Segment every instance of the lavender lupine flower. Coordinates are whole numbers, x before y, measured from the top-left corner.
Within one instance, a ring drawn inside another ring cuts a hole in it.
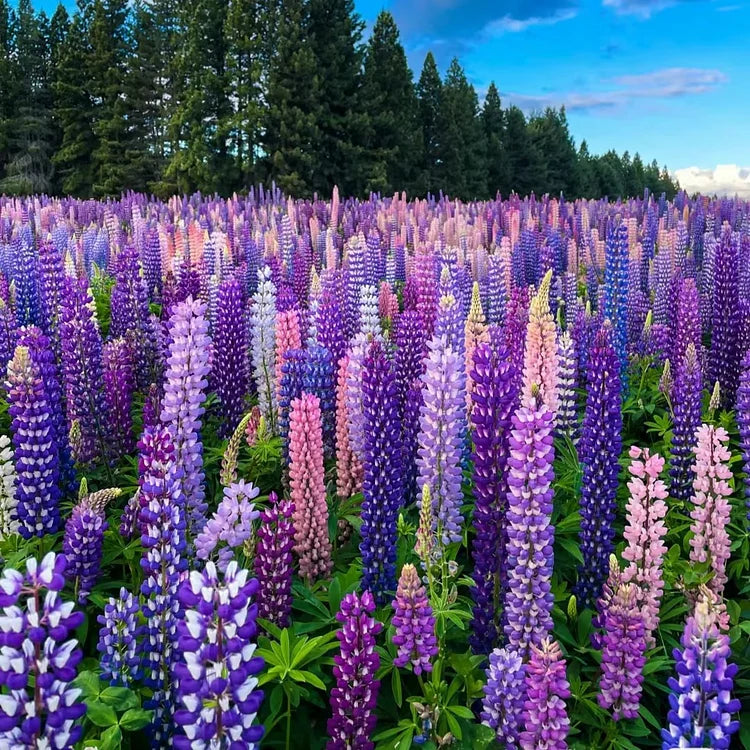
[[[675,321],[673,345],[669,359],[676,365],[682,362],[688,346],[692,343],[696,351],[700,351],[702,334],[699,307],[699,297],[695,280],[691,278],[684,278],[680,282]]]
[[[482,723],[493,729],[499,742],[508,750],[515,750],[520,747],[521,720],[523,715],[526,696],[525,681],[527,668],[520,655],[514,649],[504,648],[494,650],[489,657],[489,665],[486,671],[487,683],[483,689],[485,694],[481,716]]]
[[[531,645],[540,645],[552,630],[551,614],[554,598],[550,588],[553,563],[554,529],[551,523],[553,492],[552,486],[554,453],[553,440],[553,415],[532,391],[532,401],[518,409],[512,419],[513,427],[509,441],[507,509],[506,513],[507,543],[506,551],[508,578],[504,606],[504,630],[510,646],[526,661]]]
[[[24,223],[20,228],[14,242],[14,282],[16,290],[16,307],[19,325],[37,325],[40,321],[39,288],[39,272],[37,255],[31,227],[28,223]]]
[[[100,654],[100,663],[103,679],[113,686],[127,687],[131,685],[138,671],[139,661],[138,643],[136,638],[137,628],[137,616],[140,608],[138,599],[124,588],[120,588],[119,598],[110,598],[104,608],[104,613],[96,618],[100,626],[97,648]]]
[[[741,710],[740,700],[732,698],[733,681],[738,670],[736,665],[727,662],[731,652],[728,635],[720,631],[718,614],[708,598],[702,598],[696,605],[694,613],[688,618],[681,640],[682,647],[673,651],[676,662],[676,677],[670,677],[668,682],[671,692],[669,699],[668,727],[662,730],[663,750],[674,748],[713,748],[717,750],[729,750],[733,736],[740,728],[740,722],[731,717]]]
[[[64,602],[60,594],[65,585],[65,556],[50,552],[39,562],[34,558],[27,559],[25,573],[6,568],[0,580],[0,607],[3,611],[3,624],[0,630],[0,646],[2,650],[2,667],[0,671],[0,684],[4,689],[0,709],[0,732],[5,748],[71,748],[81,738],[81,728],[75,723],[86,711],[85,705],[77,702],[82,691],[71,686],[82,655],[76,639],[71,637],[84,620],[83,613],[74,611],[74,602]]]
[[[577,408],[578,362],[575,347],[575,343],[569,332],[565,331],[560,336],[558,341],[559,383],[559,406],[556,421],[557,434],[568,436],[571,440],[576,438],[578,417]]]
[[[338,296],[334,290],[324,288],[319,306],[316,322],[316,341],[331,352],[333,362],[337,364],[346,352],[347,342],[345,327],[345,317],[340,305]]]
[[[567,736],[569,729],[569,721],[565,701],[570,695],[569,683],[566,678],[566,663],[559,645],[556,641],[545,639],[539,648],[532,647],[529,661],[526,668],[526,696],[523,718],[524,729],[520,736],[520,747],[524,750],[567,750]]]
[[[345,595],[335,618],[343,625],[336,634],[340,644],[340,653],[334,657],[335,665],[332,671],[337,682],[330,694],[332,716],[327,725],[329,739],[326,746],[326,750],[347,750],[352,747],[361,750],[372,750],[375,743],[371,740],[376,724],[375,708],[380,684],[374,677],[381,663],[375,648],[375,638],[383,626],[372,617],[375,607],[374,599],[367,590],[360,596],[355,592]]]
[[[580,545],[583,558],[575,591],[581,606],[593,607],[599,597],[608,572],[609,557],[613,548],[614,530],[612,526],[616,510],[616,501],[621,443],[622,419],[620,397],[621,388],[620,369],[610,338],[610,330],[606,325],[599,329],[589,354],[587,400],[582,429],[579,450],[583,473],[580,503],[581,513]]]
[[[0,541],[18,532],[18,521],[16,509],[16,493],[17,477],[13,457],[13,452],[10,439],[7,435],[0,435]]]
[[[629,262],[628,230],[626,222],[621,223],[608,234],[606,245],[605,258],[604,314],[612,323],[612,342],[618,358],[621,375],[625,384],[627,380],[627,309]]]
[[[426,335],[421,323],[421,316],[416,311],[408,310],[399,316],[397,329],[395,335],[396,350],[394,356],[394,367],[396,375],[400,407],[403,412],[407,404],[407,393],[414,381],[422,376],[424,369],[424,360],[426,352]]]
[[[375,287],[370,285],[363,285],[359,291],[359,324],[358,329],[360,333],[377,337],[382,334],[380,322],[377,291]]]
[[[105,451],[106,437],[104,433],[105,415],[104,385],[102,371],[102,339],[95,315],[94,301],[85,279],[73,279],[67,278],[62,301],[60,335],[62,347],[62,368],[65,388],[68,428],[71,429],[76,422],[81,434],[74,447],[74,458],[81,463],[86,463],[100,456]]]
[[[271,278],[271,269],[266,266],[258,271],[258,286],[253,298],[254,302],[251,312],[251,354],[254,376],[260,409],[271,432],[276,433],[276,410],[275,353],[276,288]]]
[[[195,540],[196,555],[199,559],[208,560],[213,556],[217,557],[219,571],[225,572],[230,561],[234,559],[235,553],[253,536],[253,523],[260,515],[251,501],[259,495],[259,489],[252,484],[241,479],[224,488],[222,500],[212,518],[208,520]],[[215,556],[216,550],[221,542],[227,543]]]
[[[5,372],[8,363],[12,357],[14,352],[17,340],[17,328],[15,316],[13,309],[8,305],[6,301],[0,298],[0,371]]]
[[[248,579],[248,570],[238,569],[237,561],[230,562],[221,581],[213,562],[209,561],[203,572],[193,571],[180,587],[179,598],[185,616],[178,624],[178,660],[173,669],[178,680],[177,692],[181,707],[174,712],[174,721],[184,733],[174,737],[173,744],[179,750],[208,750],[212,748],[235,747],[256,750],[265,730],[255,720],[264,696],[258,685],[257,675],[263,667],[263,658],[254,656],[255,648],[257,606],[251,601],[258,588],[256,579]]]
[[[201,420],[204,410],[211,349],[204,304],[189,298],[175,307],[170,320],[170,350],[160,416],[161,422],[168,427],[176,453],[176,460],[183,472],[180,477],[183,509],[187,526],[193,534],[199,532],[205,522],[206,503],[205,498],[202,444],[200,438]]]
[[[102,359],[108,422],[107,427],[108,442],[113,458],[119,458],[133,450],[134,444],[131,412],[133,396],[135,389],[135,381],[131,348],[124,339],[120,338],[108,342],[103,346]]]
[[[163,426],[146,430],[139,444],[141,453],[139,463],[141,509],[140,514],[141,538],[144,551],[141,562],[145,577],[140,589],[143,599],[144,630],[142,671],[144,684],[154,691],[152,697],[145,706],[155,711],[150,730],[152,745],[156,747],[168,746],[173,730],[174,699],[171,672],[176,656],[177,639],[176,634],[180,611],[177,592],[181,572],[185,569],[185,525],[181,470],[173,441],[168,429]]]
[[[100,573],[104,532],[109,528],[105,516],[106,505],[121,494],[121,489],[113,488],[84,496],[74,508],[67,522],[63,542],[63,551],[67,559],[66,576],[74,579],[79,603],[85,603]]]
[[[441,526],[444,544],[460,541],[462,537],[461,529],[463,520],[461,513],[462,494],[461,490],[462,478],[461,462],[466,419],[465,368],[463,357],[450,346],[445,336],[435,337],[430,341],[425,373],[422,377],[424,403],[421,410],[418,464],[419,470],[418,483],[420,490],[425,484],[429,485],[434,511],[435,522]]]
[[[17,480],[15,497],[19,531],[24,538],[57,532],[60,526],[59,451],[46,389],[38,369],[33,362],[28,348],[19,346],[8,366],[7,397],[8,401]]]
[[[405,564],[402,570],[395,599],[393,603],[394,612],[392,623],[395,633],[392,639],[393,643],[398,646],[398,655],[393,661],[394,666],[403,667],[411,663],[415,674],[419,675],[432,670],[431,660],[439,652],[435,632],[435,621],[425,588],[421,582],[416,568],[410,564]]]
[[[331,354],[326,348],[316,344],[307,348],[306,353],[304,374],[302,380],[302,389],[306,392],[319,398],[323,419],[323,430],[324,446],[327,458],[333,455],[335,439],[335,410],[336,406],[335,375]]]
[[[473,429],[474,496],[475,500],[473,522],[475,533],[471,548],[474,564],[472,596],[474,603],[470,642],[475,653],[487,654],[493,649],[500,633],[497,614],[505,578],[506,547],[505,518],[508,491],[506,469],[512,415],[517,405],[519,392],[518,372],[508,357],[504,346],[496,347],[487,343],[478,345],[474,353],[471,376],[474,384],[471,399],[471,421]]]
[[[65,274],[62,255],[59,249],[52,242],[41,242],[39,248],[39,281],[40,303],[40,326],[50,338],[55,355],[59,359],[60,351],[59,326],[61,301]]]
[[[212,375],[216,392],[219,398],[222,421],[221,432],[225,437],[231,434],[242,416],[245,395],[248,389],[247,380],[247,345],[244,296],[242,286],[239,280],[233,277],[223,280],[218,290],[217,311],[213,340],[215,349],[212,370]]]
[[[702,378],[701,369],[694,344],[690,342],[686,348],[684,356],[677,370],[674,387],[672,391],[671,400],[673,411],[673,434],[671,450],[670,475],[671,482],[670,493],[673,498],[683,502],[687,501],[692,495],[692,484],[694,479],[693,464],[693,447],[695,434],[701,422]]]
[[[258,616],[273,623],[278,627],[285,628],[289,626],[292,607],[292,592],[294,529],[292,518],[295,505],[289,500],[277,497],[276,493],[270,492],[268,507],[262,511],[260,524],[258,528],[255,554],[254,569],[259,585],[257,596],[258,608]]]
[[[744,479],[744,495],[746,504],[748,528],[750,529],[750,348],[745,354],[742,360],[736,406],[736,416],[740,439],[740,448],[742,456]]]
[[[396,588],[395,572],[398,512],[403,504],[403,489],[401,443],[401,428],[398,412],[398,399],[394,372],[380,342],[373,342],[363,363],[362,384],[362,398],[364,437],[364,467],[361,536],[360,550],[363,566],[363,588],[371,592],[379,603],[386,601],[386,592]]]

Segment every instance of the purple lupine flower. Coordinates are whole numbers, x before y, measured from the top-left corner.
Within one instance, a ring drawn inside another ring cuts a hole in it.
[[[599,686],[598,703],[602,708],[611,710],[614,722],[624,718],[637,718],[642,690],[643,676],[642,671],[646,661],[647,637],[643,612],[638,608],[636,584],[624,582],[616,559],[613,555],[610,565],[610,573],[598,606],[597,624],[601,625],[603,633],[596,639],[602,650],[601,675]]]
[[[136,638],[138,613],[140,608],[138,599],[124,588],[120,588],[119,598],[110,598],[104,608],[103,614],[98,616],[97,620],[100,625],[97,649],[101,655],[100,662],[103,679],[113,686],[130,687],[138,671],[139,659],[138,643]]]
[[[687,347],[682,360],[678,367],[671,399],[673,411],[673,433],[671,449],[670,476],[670,495],[677,500],[686,501],[692,496],[695,475],[693,469],[693,449],[696,431],[701,425],[702,374],[695,347],[691,341]]]
[[[336,401],[335,376],[331,354],[325,347],[315,344],[307,348],[306,352],[305,367],[302,382],[302,389],[306,392],[319,398],[323,419],[323,432],[324,446],[327,458],[333,455],[335,439],[335,417]]]
[[[307,362],[306,350],[299,348],[286,350],[281,369],[282,373],[278,396],[278,414],[277,423],[278,433],[282,441],[282,449],[285,461],[288,459],[288,447],[290,412],[292,401],[302,396],[303,384]]]
[[[208,520],[195,540],[196,555],[199,559],[208,560],[213,556],[220,543],[225,542],[226,546],[221,548],[216,556],[218,560],[218,566],[221,572],[225,572],[228,564],[234,557],[235,551],[241,548],[253,535],[253,523],[260,515],[251,501],[259,495],[259,489],[252,484],[241,479],[224,488],[222,500],[212,518]]]
[[[8,363],[12,357],[14,352],[17,340],[17,328],[15,315],[11,306],[4,300],[0,297],[0,367],[2,372],[5,372]]]
[[[497,614],[505,578],[506,547],[505,518],[508,491],[506,469],[512,415],[517,405],[520,385],[517,370],[508,357],[507,349],[489,344],[481,344],[475,349],[471,377],[474,384],[471,405],[471,422],[473,427],[474,505],[473,523],[475,534],[471,548],[474,564],[472,596],[474,603],[470,642],[475,653],[488,654],[495,646],[500,632]]]
[[[245,303],[242,285],[238,279],[231,277],[223,281],[218,289],[217,304],[217,312],[213,340],[215,349],[212,370],[212,376],[220,403],[221,421],[221,434],[226,437],[230,435],[240,420],[244,409],[244,399],[248,389],[247,367],[248,363],[245,311]]]
[[[504,629],[509,645],[526,661],[531,645],[539,645],[552,629],[551,613],[554,600],[551,588],[553,562],[554,528],[551,523],[553,492],[552,486],[554,453],[553,438],[553,415],[540,400],[540,396],[534,395],[536,402],[519,408],[513,416],[509,444],[507,509],[506,513],[507,543],[506,551],[508,577],[504,606]]]
[[[355,591],[343,597],[336,619],[343,625],[336,634],[340,644],[340,653],[334,657],[335,665],[333,669],[336,685],[330,692],[332,716],[328,721],[327,728],[330,737],[325,750],[345,750],[355,747],[359,750],[372,750],[375,743],[371,740],[377,720],[375,710],[380,683],[374,678],[381,662],[375,648],[375,638],[383,626],[372,617],[376,604],[370,592],[364,591],[360,598]]]
[[[60,525],[59,450],[48,397],[45,385],[27,347],[18,346],[8,366],[8,380],[6,384],[17,481],[15,499],[20,534],[25,538],[58,532]]]
[[[171,435],[166,426],[146,430],[139,443],[140,509],[141,540],[144,549],[141,561],[144,577],[141,587],[143,602],[144,627],[142,673],[144,684],[154,692],[145,706],[155,711],[150,728],[151,741],[154,746],[167,745],[173,732],[174,699],[171,672],[176,656],[177,639],[176,634],[180,613],[177,591],[181,573],[185,568],[185,514],[181,475],[182,471]]]
[[[74,447],[74,458],[82,464],[100,457],[106,445],[104,430],[105,403],[103,389],[104,385],[101,364],[102,342],[101,335],[95,316],[93,299],[85,279],[80,280],[67,278],[62,301],[60,333],[62,348],[62,369],[65,386],[67,417],[69,430],[76,423],[80,434]]]
[[[49,337],[57,360],[60,356],[60,346],[59,329],[61,302],[65,275],[62,253],[52,242],[41,242],[39,248],[39,281],[40,303],[40,326]]]
[[[506,312],[505,343],[512,361],[517,364],[519,371],[523,369],[526,334],[528,329],[529,313],[529,287],[513,287]]]
[[[420,491],[425,484],[429,486],[434,512],[435,524],[440,526],[443,544],[460,541],[462,537],[461,529],[463,521],[461,513],[462,495],[462,474],[461,463],[466,420],[465,365],[463,357],[451,347],[444,336],[431,338],[425,371],[422,377],[424,403],[421,410],[418,459],[419,475],[418,482]]]
[[[168,427],[176,453],[176,461],[183,471],[180,478],[182,498],[187,526],[193,534],[199,532],[205,522],[206,509],[203,464],[203,450],[200,438],[201,418],[204,412],[211,346],[204,304],[190,298],[176,306],[170,320],[170,355],[167,368],[160,416],[162,423]]]
[[[419,447],[420,415],[423,403],[423,398],[420,380],[413,380],[411,387],[407,391],[402,416],[401,438],[403,459],[402,463],[404,480],[404,505],[409,505],[417,500],[417,483],[418,471],[417,460]]]
[[[489,665],[486,670],[487,682],[483,689],[485,696],[483,700],[483,709],[480,717],[483,723],[494,730],[498,741],[509,750],[514,750],[519,747],[521,725],[526,695],[525,685],[526,667],[520,655],[513,649],[504,648],[494,650],[489,657]]]
[[[718,247],[714,263],[714,287],[711,344],[708,366],[708,383],[719,382],[721,390],[721,402],[726,409],[734,405],[738,380],[741,353],[738,347],[739,324],[738,313],[739,296],[737,272],[738,266],[738,242],[726,226]]]
[[[141,249],[141,263],[143,270],[144,283],[150,300],[161,302],[162,278],[161,255],[161,247],[159,233],[155,227],[148,231],[148,232]]]
[[[394,666],[401,668],[411,663],[415,674],[419,675],[432,670],[431,659],[439,652],[435,630],[435,620],[425,589],[414,566],[406,563],[403,568],[399,579],[396,597],[393,603],[394,614],[391,622],[396,631],[391,641],[398,647],[398,655],[393,661]]]
[[[692,343],[697,353],[701,350],[701,325],[699,309],[699,297],[695,279],[687,278],[680,280],[680,284],[675,315],[673,339],[670,360],[675,366],[679,366],[683,359],[688,346]]]
[[[0,638],[2,650],[2,666],[0,670],[0,685],[5,689],[0,704],[0,735],[7,748],[71,748],[80,740],[82,732],[76,722],[86,711],[85,705],[77,702],[82,691],[71,686],[82,655],[76,639],[71,637],[84,620],[83,613],[74,611],[74,602],[64,602],[60,594],[65,585],[65,556],[50,552],[39,562],[34,558],[27,558],[25,573],[5,568],[0,581],[0,607],[4,612]]]
[[[567,750],[567,737],[569,729],[569,721],[565,701],[571,695],[566,675],[566,663],[559,645],[556,641],[547,639],[538,647],[532,647],[529,661],[527,665],[525,682],[526,698],[524,706],[523,723],[524,729],[520,736],[520,747],[524,750]]]
[[[742,456],[744,479],[744,494],[746,501],[748,528],[750,528],[750,348],[745,354],[742,360],[736,406],[736,416],[740,440],[740,448]]]
[[[422,376],[424,369],[424,362],[427,342],[425,332],[421,324],[421,317],[416,311],[408,310],[399,316],[395,338],[396,350],[394,356],[394,367],[396,375],[400,407],[402,413],[407,405],[407,394],[414,381]]]
[[[103,347],[102,355],[103,365],[103,375],[108,422],[107,427],[108,442],[113,458],[119,458],[133,450],[134,444],[131,410],[135,385],[135,381],[131,348],[122,337],[108,342]]]
[[[258,608],[258,616],[273,623],[278,627],[285,628],[289,626],[292,607],[292,591],[294,528],[292,520],[294,505],[290,500],[279,497],[272,491],[269,495],[269,506],[261,512],[261,522],[257,532],[257,544],[255,552],[254,570],[259,584],[257,596]]]
[[[347,341],[344,316],[339,303],[340,298],[332,289],[324,288],[319,305],[316,323],[317,341],[331,352],[333,363],[337,364],[346,352]]]
[[[615,516],[622,428],[620,367],[610,337],[610,330],[605,323],[598,332],[589,353],[587,399],[579,447],[579,455],[583,470],[580,504],[581,514],[580,544],[583,562],[579,567],[579,575],[575,593],[583,607],[593,607],[600,596],[608,571],[609,557],[613,549],[614,531],[612,524]]]
[[[13,279],[16,291],[16,309],[19,325],[36,325],[40,323],[39,289],[39,272],[37,255],[34,245],[34,239],[30,224],[24,223],[20,227],[14,242],[13,252],[14,268]]]
[[[688,618],[681,640],[682,648],[673,650],[677,676],[668,679],[670,691],[669,700],[668,727],[662,730],[663,750],[674,748],[701,748],[708,747],[723,750],[730,748],[732,737],[740,728],[740,722],[731,717],[741,710],[740,700],[732,698],[733,680],[739,668],[727,661],[731,651],[728,635],[720,630],[718,613],[707,597],[697,603],[694,613]]]
[[[363,589],[370,591],[379,603],[386,601],[386,592],[396,588],[395,570],[398,514],[404,500],[403,487],[401,445],[401,428],[398,412],[398,399],[394,372],[380,342],[372,342],[363,363],[362,384],[362,401],[364,437],[363,466],[364,470],[360,553],[363,565]]]
[[[507,301],[507,292],[504,279],[506,259],[499,251],[488,257],[488,285],[487,290],[486,313],[488,323],[498,325],[503,323]]]
[[[177,694],[181,707],[174,712],[174,720],[184,734],[174,736],[173,745],[180,750],[201,750],[220,747],[241,747],[250,750],[256,749],[265,729],[254,722],[264,697],[258,686],[257,674],[263,669],[263,659],[255,656],[255,648],[257,606],[251,601],[258,588],[256,579],[248,579],[248,570],[238,568],[236,561],[230,562],[221,581],[214,563],[209,560],[203,572],[193,571],[179,588],[179,599],[185,615],[178,625],[178,658],[173,669],[177,679]]]
[[[605,256],[604,314],[612,323],[612,342],[618,358],[623,383],[627,384],[627,308],[629,261],[628,230],[626,222],[621,222],[616,228],[611,230],[607,236]]]

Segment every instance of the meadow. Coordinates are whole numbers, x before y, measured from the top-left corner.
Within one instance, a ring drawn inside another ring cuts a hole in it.
[[[261,187],[228,199],[197,194],[161,200],[136,192],[114,199],[0,198],[0,641],[0,748],[281,748],[406,750],[413,747],[538,749],[750,748],[750,204],[737,199],[654,195],[615,202],[510,196],[482,202],[384,197],[301,200]]]

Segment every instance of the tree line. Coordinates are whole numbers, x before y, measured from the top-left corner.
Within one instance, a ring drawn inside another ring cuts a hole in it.
[[[14,8],[0,0],[0,193],[67,193],[84,197],[115,196],[128,189],[160,195],[197,191],[227,195],[270,180],[293,196],[328,195],[336,183],[345,196],[405,190],[411,195],[443,192],[465,199],[493,197],[497,191],[593,197],[641,194],[646,189],[672,196],[678,187],[665,169],[624,152],[590,155],[585,140],[576,149],[563,109],[548,108],[527,118],[517,106],[503,107],[497,87],[491,83],[482,103],[456,58],[442,76],[430,52],[415,83],[393,16],[384,10],[378,17],[365,43],[364,24],[349,0],[80,0],[72,17],[61,3],[50,18],[23,0]]]

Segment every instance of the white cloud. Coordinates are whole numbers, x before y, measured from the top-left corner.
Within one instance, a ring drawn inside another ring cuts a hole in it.
[[[738,195],[743,198],[750,198],[750,167],[741,167],[735,164],[721,164],[712,169],[705,169],[694,166],[675,170],[674,175],[678,180],[681,187],[691,194],[697,192],[708,195]]]
[[[535,26],[543,26],[554,25],[562,21],[570,20],[576,17],[577,13],[574,9],[564,9],[548,16],[534,16],[527,18],[517,18],[507,15],[492,21],[486,25],[483,31],[486,35],[493,37],[498,36],[504,33],[516,33],[524,31],[529,28]]]

